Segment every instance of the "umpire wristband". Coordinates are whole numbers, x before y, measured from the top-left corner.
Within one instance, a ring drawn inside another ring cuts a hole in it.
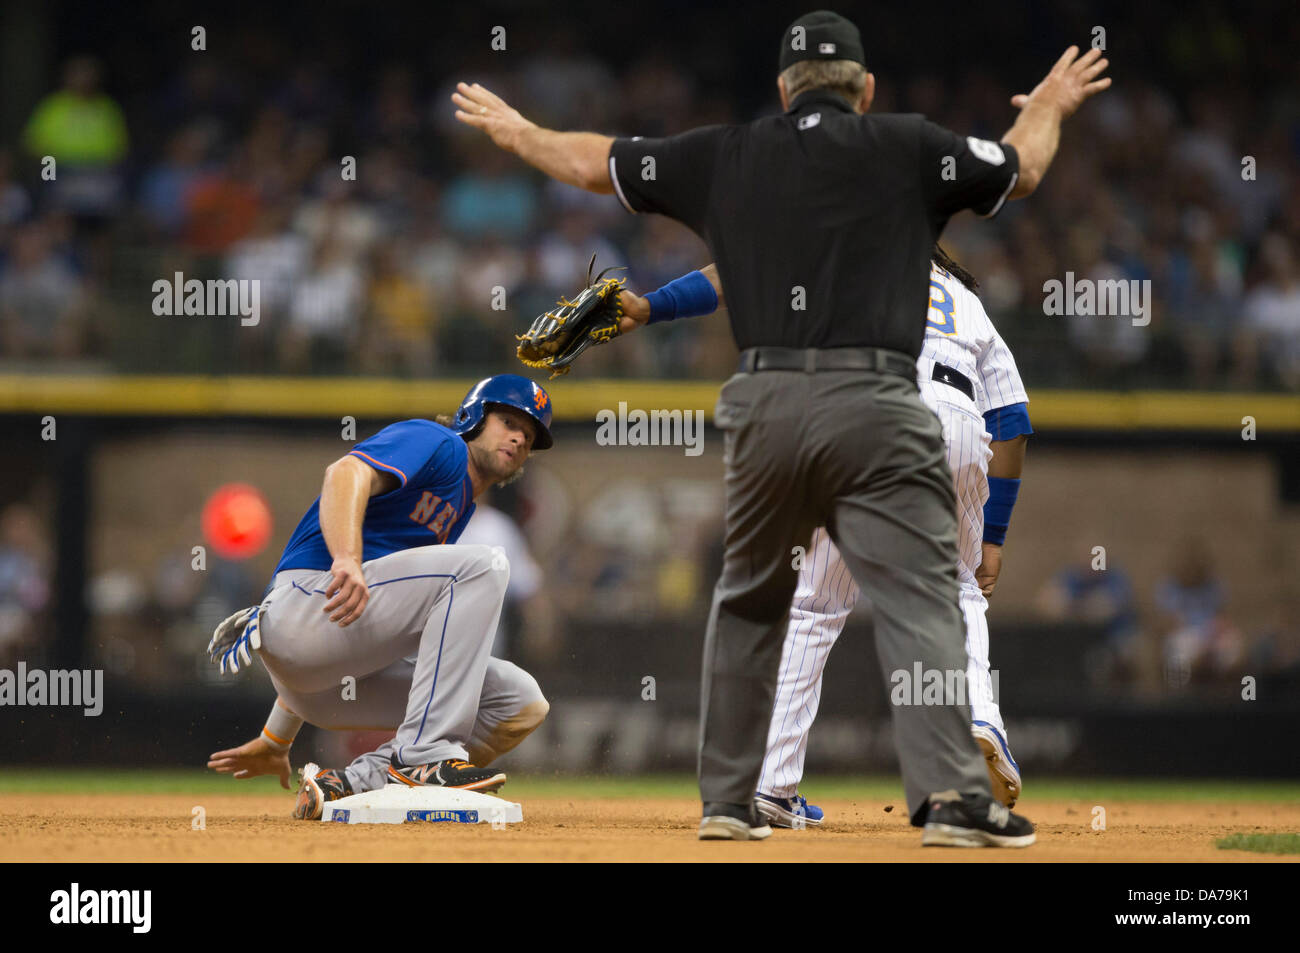
[[[989,477],[989,497],[984,507],[984,523],[983,542],[1003,546],[1008,531],[1013,507],[1016,501],[1021,483],[1020,479]]]
[[[701,271],[696,270],[671,282],[645,296],[650,308],[649,324],[669,321],[679,318],[708,315],[718,308],[718,297],[713,285]]]

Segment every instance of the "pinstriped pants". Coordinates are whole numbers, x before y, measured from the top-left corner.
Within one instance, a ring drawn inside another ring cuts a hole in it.
[[[783,799],[794,795],[802,778],[809,734],[817,713],[825,663],[861,593],[839,553],[823,529],[818,529],[813,537],[791,609],[767,747],[758,791]],[[958,504],[958,574],[968,660],[964,685],[974,720],[987,722],[1006,735],[990,672],[986,600],[974,577],[981,560],[984,504],[988,496],[989,434],[974,402],[946,384],[923,380],[920,384],[921,399],[937,414],[942,426]]]

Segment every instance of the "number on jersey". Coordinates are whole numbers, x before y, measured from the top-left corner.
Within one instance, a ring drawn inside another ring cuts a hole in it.
[[[955,302],[950,292],[943,285],[936,281],[930,281],[931,292],[929,308],[927,315],[927,325],[942,334],[951,335],[956,333],[954,313]]]

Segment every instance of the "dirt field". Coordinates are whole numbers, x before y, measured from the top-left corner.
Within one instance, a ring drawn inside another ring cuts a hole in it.
[[[1300,858],[1218,850],[1213,841],[1228,834],[1300,831],[1300,804],[1263,801],[1158,803],[1117,801],[1106,805],[1106,831],[1093,831],[1091,806],[1081,801],[1034,801],[1023,809],[1038,825],[1039,843],[1028,850],[922,850],[919,831],[908,827],[898,804],[887,814],[884,800],[823,799],[821,804],[835,821],[826,828],[801,832],[780,831],[763,843],[699,843],[694,835],[698,806],[693,797],[635,797],[589,799],[551,795],[522,798],[525,822],[500,831],[487,825],[423,824],[359,826],[292,821],[292,795],[136,794],[0,793],[0,860],[11,861],[695,861],[1106,861],[1294,861]],[[191,829],[194,806],[206,809],[206,830]]]

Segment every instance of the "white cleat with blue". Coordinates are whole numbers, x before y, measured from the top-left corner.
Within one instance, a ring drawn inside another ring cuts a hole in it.
[[[790,798],[779,798],[759,792],[755,797],[755,806],[759,814],[773,827],[789,829],[801,829],[820,826],[824,818],[824,811],[819,807],[808,803],[806,799],[797,794]]]
[[[993,795],[1000,803],[1009,808],[1014,807],[1021,794],[1022,787],[1020,771],[1011,754],[1005,738],[997,728],[987,722],[976,721],[972,723],[971,731],[985,756]]]

